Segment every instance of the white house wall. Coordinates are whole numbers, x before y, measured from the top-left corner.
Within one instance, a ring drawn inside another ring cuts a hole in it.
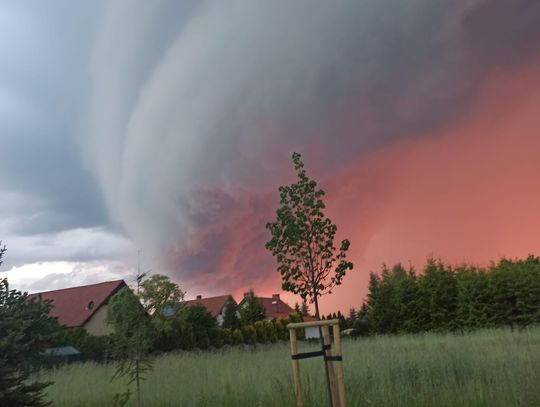
[[[107,323],[107,305],[102,305],[97,311],[91,318],[84,326],[87,332],[93,335],[99,336],[103,336],[112,333],[112,329]]]

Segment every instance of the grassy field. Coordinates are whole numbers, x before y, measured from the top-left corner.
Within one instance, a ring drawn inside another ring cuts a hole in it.
[[[349,406],[540,406],[540,326],[526,331],[493,330],[464,335],[443,335],[431,334],[414,336],[384,337],[344,341],[345,374]],[[260,346],[254,351],[235,348],[215,353],[187,353],[163,356],[156,359],[155,368],[143,385],[143,405],[151,406],[294,406],[294,396],[291,384],[291,367],[288,343]],[[56,383],[49,388],[48,393],[55,406],[110,406],[114,393],[125,390],[121,381],[110,381],[115,367],[88,363],[65,366],[57,370],[41,373],[40,379],[52,380]],[[327,406],[322,362],[320,358],[302,361],[301,366],[308,406]],[[304,343],[302,351],[314,346]]]

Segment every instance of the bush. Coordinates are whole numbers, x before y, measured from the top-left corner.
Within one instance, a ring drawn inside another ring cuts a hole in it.
[[[244,339],[244,343],[250,345],[254,345],[257,341],[257,335],[254,327],[250,325],[249,325],[242,327],[242,334]]]
[[[235,329],[232,333],[232,344],[235,345],[240,345],[244,343],[244,337],[241,330],[239,329]]]
[[[84,328],[80,327],[63,327],[54,336],[51,343],[52,347],[72,346],[81,352],[83,360],[102,361],[107,360],[111,354],[111,338],[108,336],[97,336],[89,334]]]
[[[267,340],[271,342],[272,343],[276,343],[278,338],[277,337],[276,332],[273,321],[265,321],[264,325],[265,325],[266,334]]]
[[[288,340],[288,333],[286,328],[286,324],[283,320],[279,319],[278,319],[274,321],[275,332],[278,340]]]
[[[256,340],[257,342],[262,344],[267,342],[268,340],[267,336],[266,327],[265,328],[266,322],[264,321],[258,321],[253,325],[256,333]]]

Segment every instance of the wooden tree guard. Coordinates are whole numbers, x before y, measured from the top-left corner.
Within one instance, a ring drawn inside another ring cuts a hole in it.
[[[293,376],[293,380],[297,403],[297,407],[303,407],[304,403],[304,396],[302,390],[300,376],[300,359],[322,356],[325,362],[328,366],[332,407],[346,407],[346,402],[342,355],[341,340],[339,326],[339,320],[334,319],[332,320],[327,320],[298,323],[291,323],[287,325],[290,336],[291,352]],[[321,351],[298,353],[297,339],[296,330],[308,327],[318,327],[322,331],[323,347]],[[333,329],[334,341],[334,351],[332,352],[330,335],[329,330],[330,325]]]

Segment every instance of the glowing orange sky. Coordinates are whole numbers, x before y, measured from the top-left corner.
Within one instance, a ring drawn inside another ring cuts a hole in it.
[[[348,237],[352,243],[352,258],[356,267],[345,279],[344,285],[322,301],[324,313],[337,310],[347,311],[352,306],[359,307],[365,295],[369,271],[379,271],[382,263],[409,262],[417,266],[422,265],[428,255],[432,255],[454,263],[471,262],[482,264],[503,257],[520,257],[540,252],[540,190],[538,186],[540,139],[540,62],[509,72],[494,72],[485,83],[479,99],[467,118],[439,133],[396,143],[373,154],[366,160],[344,171],[342,176],[335,177],[340,184],[328,188],[329,179],[321,183],[328,191],[329,214],[338,226],[341,237]],[[279,276],[276,272],[267,284],[274,288],[260,294],[268,294],[279,288]],[[287,295],[289,302],[294,303],[298,299]]]

